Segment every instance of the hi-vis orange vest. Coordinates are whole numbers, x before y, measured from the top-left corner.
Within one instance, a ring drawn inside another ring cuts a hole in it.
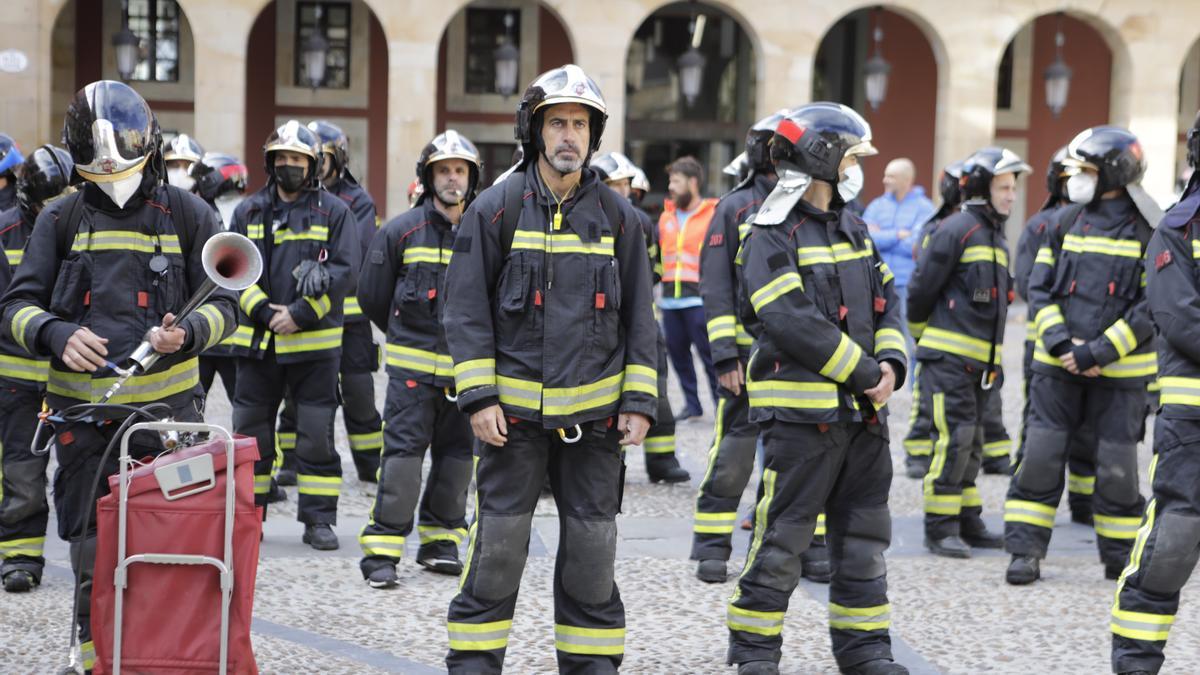
[[[663,266],[662,287],[664,297],[677,298],[699,296],[700,268],[700,252],[713,217],[718,200],[714,198],[702,199],[681,229],[676,216],[677,208],[672,200],[666,200],[659,222],[659,240]]]

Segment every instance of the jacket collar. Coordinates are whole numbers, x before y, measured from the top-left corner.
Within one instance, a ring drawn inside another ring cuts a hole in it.
[[[580,182],[571,195],[562,202],[561,209],[564,230],[569,228],[584,241],[597,241],[603,232],[613,232],[619,224],[605,225],[606,219],[600,202],[598,186],[600,182],[594,171],[585,167],[582,171]],[[550,227],[557,205],[537,173],[537,162],[531,162],[526,169],[526,189],[533,192],[534,207]]]

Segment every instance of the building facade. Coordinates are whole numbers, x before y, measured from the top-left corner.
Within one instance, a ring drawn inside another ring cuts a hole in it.
[[[913,157],[924,186],[934,185],[941,167],[988,143],[1009,146],[1029,159],[1039,174],[1028,186],[1023,215],[1045,197],[1040,174],[1051,153],[1083,127],[1107,122],[1127,126],[1140,136],[1150,166],[1143,184],[1164,204],[1171,201],[1183,162],[1182,138],[1200,104],[1200,5],[1190,0],[1095,0],[976,2],[905,0],[883,4],[730,0],[683,3],[657,0],[472,0],[127,0],[128,25],[142,40],[142,56],[131,82],[152,103],[166,132],[189,132],[208,148],[242,156],[261,182],[260,143],[280,120],[329,118],[352,136],[353,168],[389,216],[403,210],[417,152],[441,127],[454,127],[482,145],[490,176],[511,161],[513,113],[521,90],[539,71],[574,60],[598,81],[610,109],[603,149],[624,151],[647,168],[656,191],[666,187],[659,168],[679,153],[696,154],[714,176],[738,152],[745,126],[767,113],[818,98],[849,102],[871,120],[882,156],[867,167],[866,199],[878,194],[882,167],[891,156]],[[86,81],[117,77],[112,37],[124,22],[121,0],[8,0],[0,14],[0,92],[0,127],[26,148],[58,140],[66,101]],[[1073,69],[1067,106],[1056,116],[1047,108],[1043,72],[1057,54]],[[496,94],[494,49],[504,39],[519,47],[517,95]],[[305,81],[302,41],[315,30],[328,41],[326,81],[315,89]],[[876,110],[867,103],[861,72],[867,59],[879,53],[891,65],[886,96]],[[705,56],[699,95],[689,102],[682,97],[677,57],[693,45]],[[714,179],[708,193],[719,194],[726,184]]]

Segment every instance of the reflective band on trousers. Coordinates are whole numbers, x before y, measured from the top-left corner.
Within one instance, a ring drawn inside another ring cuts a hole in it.
[[[360,534],[359,539],[360,546],[365,556],[384,556],[398,559],[403,557],[405,540],[404,536],[380,535],[370,535]]]
[[[727,627],[732,630],[752,633],[765,636],[776,636],[781,634],[783,626],[785,611],[758,611],[741,608],[730,603],[727,608]]]
[[[498,621],[478,624],[469,623],[447,622],[447,629],[450,649],[461,651],[488,651],[502,649],[506,647],[512,624],[511,620]]]
[[[0,559],[18,556],[35,557],[42,557],[45,541],[45,536],[38,537],[15,539],[4,541],[0,541]]]
[[[1009,500],[1005,501],[1004,522],[1017,522],[1049,529],[1053,529],[1056,509],[1041,503],[1022,500]]]
[[[625,628],[587,628],[555,624],[555,646],[557,650],[568,653],[591,655],[618,655],[624,653]]]
[[[359,434],[348,434],[351,450],[356,451],[373,451],[382,448],[384,444],[382,431]],[[293,437],[293,448],[295,442]]]
[[[31,382],[45,383],[48,379],[49,365],[48,360],[26,358],[14,356],[0,355],[0,377]]]
[[[303,331],[287,335],[275,334],[275,349],[278,354],[287,354],[311,352],[340,348],[342,341],[343,327],[309,331]]]
[[[643,446],[644,452],[648,454],[656,454],[671,453],[675,451],[676,445],[675,435],[667,436],[647,436],[644,441]]]
[[[1092,495],[1094,492],[1095,480],[1095,476],[1085,476],[1072,473],[1068,473],[1068,488],[1069,492],[1081,495]]]
[[[1141,517],[1120,517],[1103,515],[1098,513],[1093,515],[1095,532],[1099,536],[1114,539],[1135,539],[1142,521]]]
[[[984,443],[983,448],[983,455],[986,457],[1004,457],[1009,455],[1011,444],[1011,440],[1001,440]]]
[[[20,265],[23,260],[23,249],[6,249],[5,254],[11,268],[14,268]]]
[[[439,376],[449,377],[453,375],[454,367],[451,357],[447,354],[439,354],[435,352],[408,347],[396,344],[388,343],[386,347],[387,356],[386,360],[388,366]]]
[[[737,518],[737,512],[707,513],[697,511],[694,516],[694,524],[693,529],[694,533],[707,534],[731,534],[734,530]]]
[[[1175,615],[1163,615],[1122,610],[1114,607],[1111,615],[1110,629],[1112,633],[1134,640],[1155,641],[1163,641],[1167,640],[1170,629],[1175,619]]]
[[[186,391],[196,386],[199,381],[198,358],[192,357],[162,371],[129,378],[108,403],[123,404],[158,401]],[[96,403],[116,381],[117,377],[92,378],[90,374],[71,371],[62,371],[52,367],[48,375],[47,392],[60,396]]]
[[[836,409],[839,404],[837,384],[827,382],[795,382],[779,380],[751,380],[746,383],[751,407],[769,407],[807,409]]]
[[[297,474],[297,481],[298,493],[304,495],[338,497],[339,491],[341,480],[340,476],[320,476],[301,474]]]
[[[455,528],[453,529],[434,526],[423,526],[418,526],[419,537],[421,544],[425,544],[437,541],[449,541],[459,545],[466,536],[467,532],[465,528]]]
[[[830,628],[840,630],[853,630],[864,631],[885,630],[890,627],[890,604],[859,608],[852,608],[830,602],[828,606]]]

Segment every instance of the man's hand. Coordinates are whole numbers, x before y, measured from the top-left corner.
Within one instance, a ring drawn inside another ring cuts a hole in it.
[[[618,417],[618,430],[624,434],[619,443],[623,446],[638,445],[642,444],[650,427],[650,421],[648,417],[638,413],[621,413]]]
[[[1101,374],[1101,367],[1098,365],[1092,367],[1087,370],[1082,372],[1083,376],[1091,378],[1099,377]]]
[[[164,318],[162,326],[153,328],[150,332],[149,340],[153,349],[157,352],[164,355],[176,353],[182,348],[186,341],[187,333],[185,329],[174,325],[175,315],[169,312]]]
[[[740,395],[741,389],[745,382],[743,366],[739,358],[736,363],[736,369],[729,371],[718,376],[718,381],[721,386],[736,396]]]
[[[1081,374],[1078,368],[1073,352],[1069,351],[1060,357],[1064,367],[1069,373],[1077,375]],[[1086,343],[1081,339],[1073,337],[1071,340],[1073,345],[1081,345]]]
[[[507,426],[501,407],[497,404],[478,411],[471,415],[470,422],[475,436],[483,442],[496,447],[502,447],[506,444]]]
[[[880,363],[881,377],[878,384],[864,392],[867,396],[874,404],[879,405],[886,403],[894,391],[895,381],[895,373],[892,367],[888,362],[885,361]]]
[[[286,335],[298,332],[300,329],[293,319],[287,306],[272,303],[267,306],[276,312],[272,317],[269,323],[269,327],[274,333],[279,334]]]
[[[107,351],[106,344],[110,341],[95,334],[85,327],[81,327],[72,334],[67,343],[61,356],[61,360],[70,368],[78,372],[94,372],[98,369],[105,367]]]

